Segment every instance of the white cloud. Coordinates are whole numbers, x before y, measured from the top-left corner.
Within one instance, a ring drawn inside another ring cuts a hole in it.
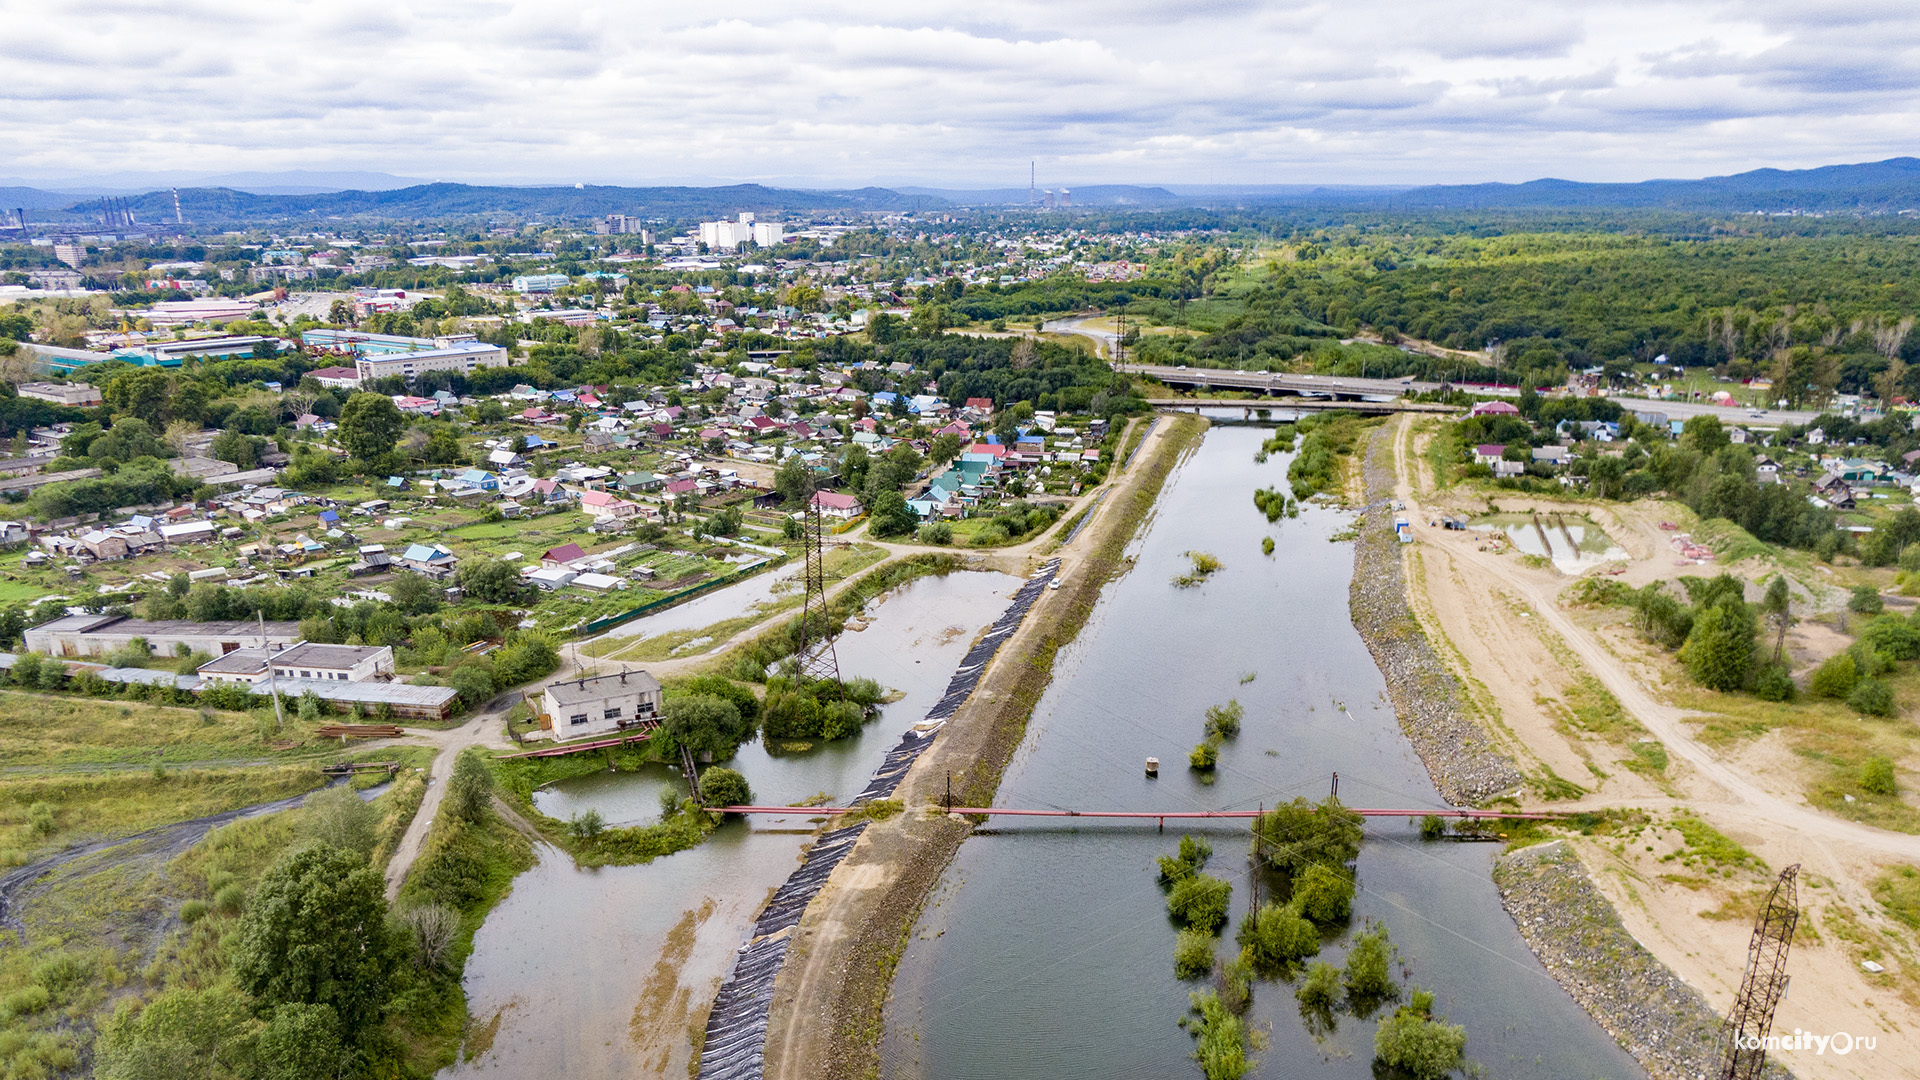
[[[49,176],[124,170],[375,169],[444,179],[632,183],[715,178],[827,183],[1021,184],[1030,158],[1055,182],[1397,182],[1570,177],[1620,179],[1872,159],[1909,151],[1920,133],[1920,25],[1905,3],[1865,0],[1515,2],[1478,0],[1250,2],[941,0],[897,7],[849,2],[695,5],[337,0],[269,5],[237,1],[0,0],[0,51],[9,75],[0,88],[0,173]]]

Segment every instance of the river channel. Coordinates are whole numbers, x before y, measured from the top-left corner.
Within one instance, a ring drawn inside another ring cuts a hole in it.
[[[464,977],[470,1012],[492,1036],[478,1041],[484,1049],[441,1075],[610,1077],[686,1075],[689,1023],[696,1029],[762,902],[793,871],[804,840],[813,833],[809,818],[729,821],[702,846],[639,866],[578,870],[564,853],[543,845],[537,866],[522,876],[480,929]],[[842,635],[836,649],[844,674],[871,677],[904,694],[858,737],[798,752],[749,743],[729,765],[742,771],[763,803],[791,803],[823,792],[841,801],[860,791],[891,745],[937,701],[974,636],[1001,614],[1020,580],[1003,574],[958,573],[915,581],[871,605],[868,629]],[[541,811],[562,818],[588,808],[598,809],[610,824],[641,824],[657,819],[660,792],[682,789],[678,773],[659,767],[638,772],[595,774],[566,781],[535,793]]]
[[[1318,507],[1271,526],[1251,503],[1255,487],[1284,487],[1288,454],[1253,462],[1265,432],[1251,427],[1216,427],[1169,480],[1151,522],[1134,544],[1135,566],[1104,592],[1092,619],[1060,661],[999,790],[998,806],[1120,810],[1247,809],[1327,793],[1337,770],[1342,800],[1355,807],[1432,808],[1442,804],[1386,702],[1384,682],[1348,618],[1353,547],[1328,539],[1350,527],[1351,513]],[[1199,1077],[1190,1037],[1177,1025],[1197,984],[1174,979],[1174,934],[1156,878],[1155,857],[1173,852],[1181,830],[1116,823],[999,818],[967,840],[924,911],[896,974],[882,1051],[889,1080],[972,1080],[983,1077],[1044,1077],[1050,1080]],[[1469,1031],[1468,1055],[1491,1078],[1640,1078],[1646,1075],[1545,972],[1519,937],[1489,877],[1496,845],[1424,843],[1406,818],[1378,818],[1368,822],[1352,926],[1384,921],[1412,982],[1437,994],[1436,1011]],[[1322,1041],[1307,1033],[1288,982],[1256,984],[1248,1027],[1264,1036],[1251,1076],[1371,1079],[1375,1021],[1344,1016]],[[1187,751],[1201,738],[1204,709],[1231,697],[1245,706],[1243,732],[1221,748],[1216,782],[1204,785],[1186,767]],[[1244,822],[1205,822],[1215,853],[1207,871],[1232,881],[1235,926],[1251,900]],[[1197,589],[1175,588],[1189,550],[1211,551],[1225,566]],[[1350,933],[1329,938],[1319,958],[1341,964]],[[1162,761],[1160,779],[1147,779],[1141,764],[1150,755]],[[1277,541],[1273,557],[1260,553],[1265,535]]]

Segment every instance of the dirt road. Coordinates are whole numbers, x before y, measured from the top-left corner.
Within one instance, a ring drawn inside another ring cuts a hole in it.
[[[1890,928],[1871,893],[1871,883],[1888,864],[1920,862],[1920,838],[1837,818],[1803,802],[1787,771],[1764,768],[1771,745],[1717,748],[1702,741],[1691,722],[1699,716],[1664,700],[1653,682],[1658,666],[1635,667],[1643,652],[1636,642],[1604,637],[1559,602],[1570,578],[1487,548],[1485,534],[1433,528],[1420,500],[1437,498],[1412,438],[1412,418],[1403,416],[1394,435],[1399,488],[1415,532],[1409,579],[1414,606],[1476,688],[1478,708],[1499,718],[1499,727],[1521,761],[1547,766],[1597,789],[1589,796],[1552,807],[1634,807],[1662,815],[1688,808],[1775,868],[1801,863],[1803,926],[1821,927],[1795,943],[1792,995],[1782,1003],[1776,1028],[1882,1034],[1881,1048],[1871,1059],[1798,1056],[1787,1063],[1802,1076],[1886,1076],[1892,1053],[1920,1059],[1920,1013],[1854,963],[1844,938]],[[1662,858],[1672,852],[1583,840],[1576,846],[1627,926],[1660,960],[1725,1010],[1741,977],[1752,907],[1722,901],[1731,883],[1712,884]],[[1551,702],[1584,674],[1593,677],[1676,761],[1661,785],[1637,776],[1604,757],[1605,743],[1582,739]],[[1625,578],[1648,581],[1682,572],[1719,573],[1719,567],[1681,569],[1665,565],[1662,537],[1628,507],[1617,511],[1581,506],[1613,529],[1634,557]]]
[[[427,744],[438,750],[429,768],[429,779],[421,804],[396,847],[386,869],[386,892],[389,902],[396,898],[407,874],[416,860],[443,798],[454,761],[461,751],[471,746],[481,746],[493,749],[513,749],[513,744],[505,733],[505,717],[510,705],[479,713],[461,727],[442,731],[415,729],[407,731],[411,745]],[[564,654],[561,667],[554,675],[557,680],[570,672],[572,666]]]

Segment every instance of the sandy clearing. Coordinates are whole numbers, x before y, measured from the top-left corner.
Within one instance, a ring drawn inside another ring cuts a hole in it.
[[[1920,1061],[1920,1012],[1860,969],[1838,931],[1854,919],[1872,934],[1889,925],[1870,895],[1870,883],[1885,865],[1920,861],[1920,838],[1836,819],[1802,804],[1788,751],[1765,739],[1727,751],[1712,749],[1694,735],[1691,714],[1662,700],[1642,647],[1616,626],[1594,626],[1558,603],[1568,577],[1484,550],[1473,536],[1429,527],[1412,488],[1408,424],[1403,417],[1396,439],[1397,456],[1419,562],[1427,568],[1414,603],[1455,645],[1450,661],[1467,664],[1467,675],[1502,708],[1503,734],[1524,746],[1524,757],[1550,764],[1580,751],[1533,708],[1526,691],[1544,679],[1585,671],[1599,681],[1668,750],[1674,795],[1612,779],[1575,805],[1635,807],[1658,813],[1688,807],[1775,868],[1801,863],[1801,903],[1814,932],[1797,938],[1790,966],[1793,984],[1777,1014],[1776,1029],[1878,1035],[1878,1049],[1848,1057],[1797,1053],[1783,1059],[1802,1077],[1920,1076],[1911,1063]],[[1724,1012],[1740,981],[1752,926],[1746,917],[1703,918],[1735,894],[1765,887],[1764,877],[1750,874],[1691,887],[1662,877],[1676,871],[1655,852],[1615,850],[1622,846],[1591,839],[1577,843],[1599,887],[1640,942]],[[1721,566],[1672,566],[1657,507],[1577,507],[1593,515],[1635,556],[1622,578],[1636,584],[1687,574],[1718,574]],[[1539,660],[1545,645],[1515,639],[1516,601],[1567,650],[1550,668]],[[1803,624],[1798,637],[1809,658],[1834,645],[1812,624]],[[1548,508],[1546,500],[1501,499],[1502,509]]]

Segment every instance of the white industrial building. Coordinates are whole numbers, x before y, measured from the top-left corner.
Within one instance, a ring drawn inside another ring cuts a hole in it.
[[[391,678],[395,672],[392,647],[353,646],[319,643],[300,642],[282,649],[243,648],[216,658],[198,668],[199,675],[210,681],[256,686],[269,681],[269,664],[273,680],[315,680],[333,682],[357,682]]]
[[[241,649],[290,644],[299,640],[299,623],[241,621],[223,622],[153,621],[113,615],[68,615],[26,630],[23,638],[28,651],[69,658],[101,656],[125,647],[136,639],[144,639],[151,654],[172,654],[179,645],[218,656]]]
[[[457,371],[465,375],[479,368],[508,366],[509,358],[505,348],[481,342],[474,341],[453,344],[443,348],[359,357],[355,365],[359,382],[398,375],[410,380],[424,373],[434,371]]]
[[[661,684],[651,675],[643,670],[572,679],[550,684],[544,693],[543,726],[549,727],[557,740],[616,732],[657,723],[662,703]]]
[[[763,248],[776,246],[784,242],[784,226],[780,224],[755,222],[754,214],[742,212],[736,221],[703,222],[700,226],[701,241],[711,250],[734,250],[749,242]]]

